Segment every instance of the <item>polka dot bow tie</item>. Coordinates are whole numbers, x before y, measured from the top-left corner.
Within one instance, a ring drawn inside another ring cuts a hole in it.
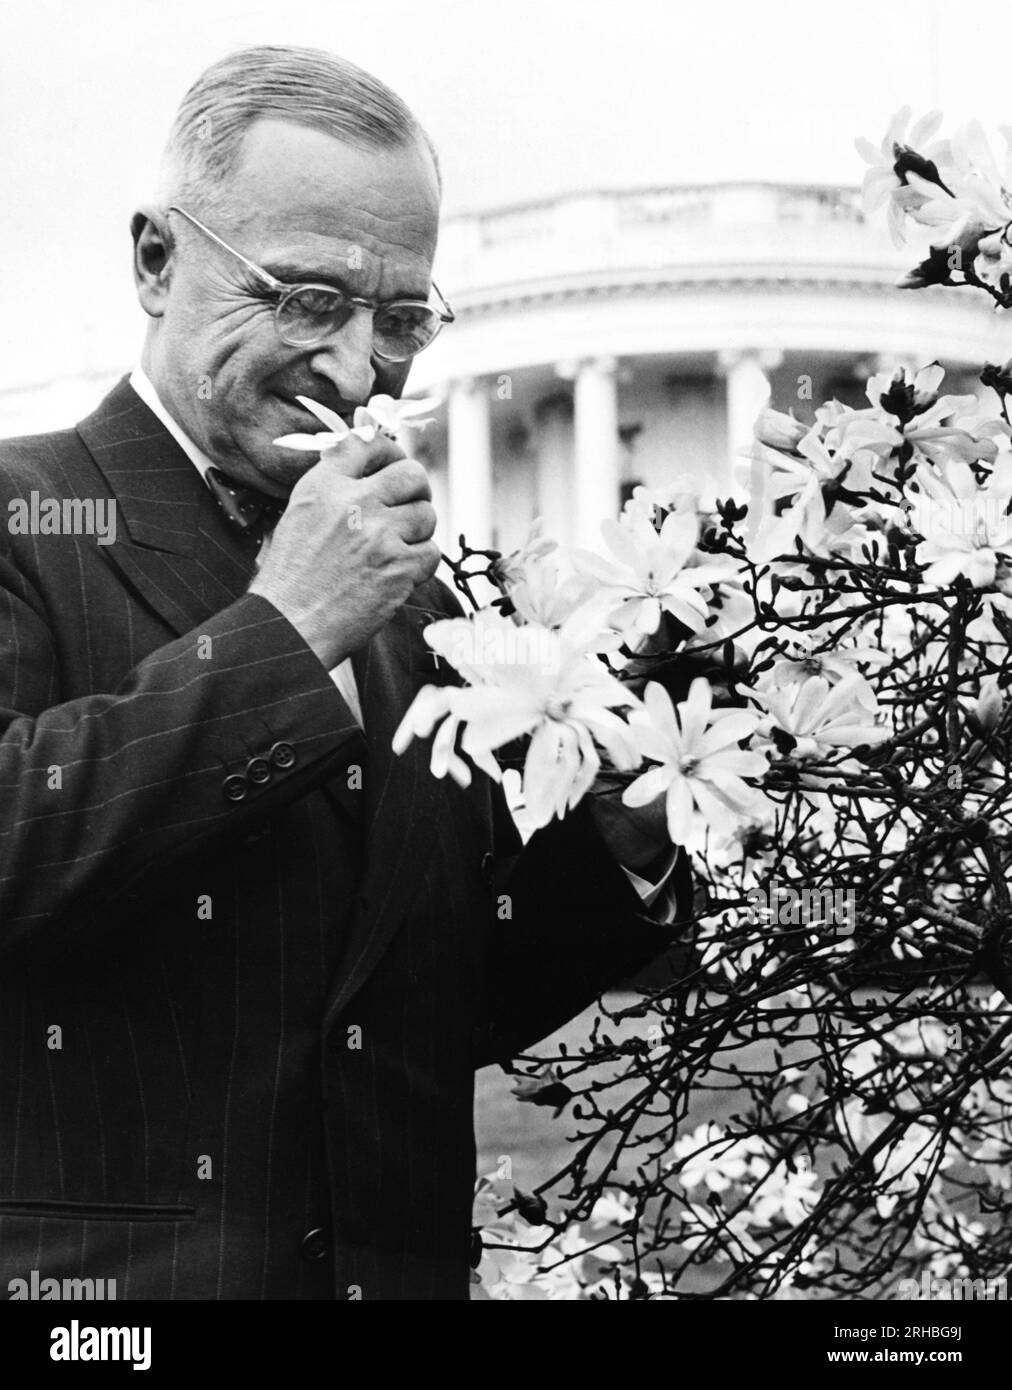
[[[212,466],[206,470],[205,476],[208,487],[229,524],[235,528],[258,539],[262,539],[264,533],[275,525],[285,509],[286,502],[269,496],[230,478],[216,467]]]

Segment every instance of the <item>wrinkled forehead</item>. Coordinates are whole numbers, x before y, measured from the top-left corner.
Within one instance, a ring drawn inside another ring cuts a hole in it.
[[[358,148],[316,129],[278,121],[262,121],[250,128],[229,181],[229,206],[234,229],[243,236],[245,249],[281,278],[292,278],[291,271],[305,276],[333,261],[359,271],[363,284],[413,276],[427,282],[438,234],[439,193],[432,157],[422,143],[387,149]],[[393,292],[408,293],[410,288],[400,283]]]

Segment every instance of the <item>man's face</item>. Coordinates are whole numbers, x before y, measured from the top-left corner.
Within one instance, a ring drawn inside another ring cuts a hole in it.
[[[377,392],[400,396],[411,365],[371,357],[372,315],[359,308],[342,328],[315,348],[291,347],[280,341],[274,322],[274,300],[255,275],[176,213],[170,215],[174,242],[168,263],[168,290],[144,359],[160,397],[194,442],[231,476],[283,497],[318,456],[285,449],[271,442],[282,434],[319,432],[320,422],[295,401],[305,395],[345,415]],[[228,214],[204,219],[199,208],[186,208],[238,251],[282,281],[332,284],[371,301],[428,297],[438,224],[438,189],[431,157],[421,145],[389,150],[358,150],[318,130],[266,119],[252,126],[228,186]]]

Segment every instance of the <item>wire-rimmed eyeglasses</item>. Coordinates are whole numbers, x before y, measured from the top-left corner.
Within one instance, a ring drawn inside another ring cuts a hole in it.
[[[173,204],[167,211],[178,213],[200,231],[243,264],[276,296],[275,323],[281,340],[292,347],[314,347],[341,329],[349,320],[358,306],[373,312],[373,355],[388,361],[405,361],[432,344],[444,324],[453,322],[456,317],[434,282],[432,287],[439,305],[416,299],[398,299],[380,303],[351,295],[336,287],[315,283],[288,284],[278,279],[231,246],[185,209]]]

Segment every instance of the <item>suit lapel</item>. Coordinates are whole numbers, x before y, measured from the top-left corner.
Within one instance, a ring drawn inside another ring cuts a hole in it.
[[[361,823],[364,858],[360,906],[353,918],[327,1010],[327,1025],[367,980],[404,919],[426,867],[447,792],[429,770],[430,742],[415,740],[399,758],[390,747],[398,723],[420,686],[441,679],[420,631],[436,614],[408,603],[352,661],[364,714],[366,754],[361,792],[344,788],[339,778],[321,788],[336,809]],[[106,550],[108,561],[177,634],[184,634],[243,594],[255,567],[256,546],[228,527],[193,463],[124,379],[77,430],[113,496],[126,531]]]
[[[192,461],[123,378],[93,414],[78,426],[79,434],[116,501],[118,515],[126,534],[117,528],[117,541],[107,548],[107,558],[176,633],[182,635],[242,595],[255,567],[256,545],[228,527]]]

